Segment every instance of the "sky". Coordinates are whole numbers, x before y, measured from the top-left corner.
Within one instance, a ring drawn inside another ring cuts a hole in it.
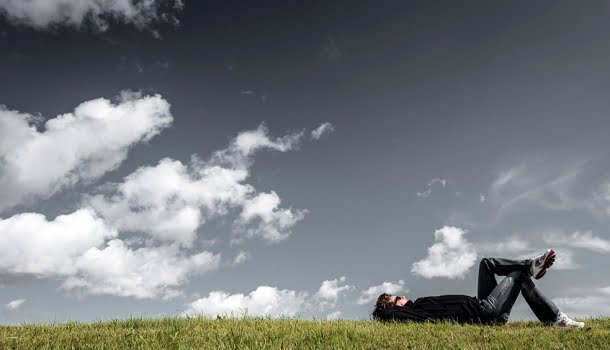
[[[556,263],[537,284],[569,317],[610,316],[610,273],[607,268],[610,251],[610,45],[610,4],[605,1],[466,1],[309,1],[69,0],[35,1],[0,0],[0,323],[91,321],[137,317],[243,315],[329,319],[369,319],[376,296],[385,291],[411,298],[447,294],[476,295],[478,260],[489,255],[526,259],[553,247],[557,253]],[[513,309],[512,320],[536,318],[521,297]]]

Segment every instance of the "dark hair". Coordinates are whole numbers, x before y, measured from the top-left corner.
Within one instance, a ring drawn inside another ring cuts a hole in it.
[[[392,295],[387,293],[383,293],[378,296],[373,312],[372,311],[371,315],[374,320],[382,321],[386,319],[385,318],[383,314],[383,311],[387,309],[395,306],[395,304],[389,301],[388,297]]]

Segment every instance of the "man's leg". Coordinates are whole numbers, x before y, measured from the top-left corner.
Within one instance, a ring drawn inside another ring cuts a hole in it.
[[[509,318],[510,312],[521,290],[524,279],[529,278],[527,272],[517,270],[508,274],[489,294],[486,298],[481,299],[482,306],[485,314],[489,319],[494,320],[499,323],[506,323]]]
[[[523,279],[521,292],[524,298],[534,313],[541,322],[545,324],[551,324],[556,321],[560,311],[554,303],[543,295],[540,289],[534,283],[531,278],[528,277]]]
[[[478,298],[482,300],[488,297],[498,284],[494,275],[506,276],[512,272],[517,271],[521,271],[529,273],[531,263],[531,259],[521,260],[516,260],[501,258],[483,258],[480,263],[478,279]]]

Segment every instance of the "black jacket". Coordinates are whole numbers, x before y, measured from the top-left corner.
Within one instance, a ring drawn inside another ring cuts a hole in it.
[[[464,295],[443,295],[441,296],[435,296],[418,298],[415,302],[409,300],[405,306],[401,307],[395,307],[383,310],[379,316],[382,320],[389,321],[407,322],[410,321],[417,322],[446,320],[455,321],[461,323],[488,323],[490,322],[484,313],[478,298]]]

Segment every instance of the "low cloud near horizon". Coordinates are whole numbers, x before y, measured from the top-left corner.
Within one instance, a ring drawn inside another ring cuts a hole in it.
[[[25,303],[26,299],[16,299],[4,305],[5,309],[10,310],[10,311],[15,310],[19,308]]]
[[[317,292],[313,294],[307,291],[298,291],[268,286],[260,286],[247,294],[238,293],[232,294],[222,291],[212,291],[205,297],[196,300],[188,304],[183,314],[191,316],[201,315],[206,316],[217,316],[240,317],[244,315],[253,316],[286,317],[308,316],[320,313],[327,313],[328,318],[335,318],[341,315],[340,311],[336,309],[338,299],[345,295],[349,291],[353,290],[353,286],[344,284],[346,280],[345,276],[336,279],[323,281]]]

